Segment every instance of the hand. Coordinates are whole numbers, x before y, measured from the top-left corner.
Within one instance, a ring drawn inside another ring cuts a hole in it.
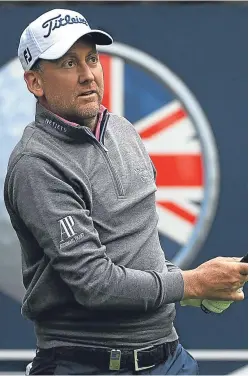
[[[206,299],[205,299],[201,301],[201,306],[202,310],[206,313],[213,313],[220,314],[227,310],[233,302],[234,301],[223,301],[225,300],[220,301],[220,300],[218,301]],[[238,290],[243,291],[243,289],[242,287]]]
[[[227,300],[238,301],[244,299],[244,294],[241,288],[248,279],[248,264],[239,262],[241,258],[217,257],[202,264],[194,270],[182,271],[184,282],[184,300],[190,298],[218,300]]]

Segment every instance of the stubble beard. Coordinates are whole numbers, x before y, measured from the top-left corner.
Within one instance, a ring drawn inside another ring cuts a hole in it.
[[[84,103],[86,104],[81,104],[77,103],[78,98],[77,97],[71,100],[70,103],[65,99],[64,99],[59,96],[54,96],[51,102],[54,104],[50,106],[50,110],[54,113],[67,120],[78,124],[84,126],[86,126],[92,129],[95,127],[97,120],[97,115],[98,115],[102,99],[102,95],[98,93],[98,101],[91,101]]]

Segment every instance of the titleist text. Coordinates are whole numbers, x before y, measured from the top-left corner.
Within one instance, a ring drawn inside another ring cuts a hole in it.
[[[88,26],[88,25],[87,21],[83,18],[80,18],[76,16],[74,17],[69,16],[71,15],[67,15],[63,18],[60,13],[60,15],[59,15],[48,20],[43,23],[42,26],[45,29],[47,29],[47,34],[43,36],[45,38],[49,37],[53,30],[65,26],[69,24],[73,24],[82,23]]]

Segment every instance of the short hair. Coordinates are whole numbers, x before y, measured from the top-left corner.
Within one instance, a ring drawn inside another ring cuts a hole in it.
[[[31,68],[30,70],[35,71],[37,72],[42,70],[41,67],[41,59],[38,59]]]

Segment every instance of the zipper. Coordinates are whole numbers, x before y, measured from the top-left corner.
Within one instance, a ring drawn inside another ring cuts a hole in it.
[[[118,195],[118,197],[124,197],[125,195],[124,187],[123,186],[120,178],[115,168],[112,163],[110,158],[108,154],[108,150],[103,143],[104,137],[104,135],[110,115],[106,114],[103,119],[104,122],[100,136],[100,141],[98,141],[94,135],[93,136],[92,132],[87,129],[86,130],[88,134],[96,144],[100,150],[103,156],[106,161],[111,174],[113,178]]]
[[[108,151],[103,153],[109,167],[114,180],[117,188],[119,198],[120,197],[124,197],[125,195],[125,193],[121,180],[112,163],[111,160],[108,155]]]

